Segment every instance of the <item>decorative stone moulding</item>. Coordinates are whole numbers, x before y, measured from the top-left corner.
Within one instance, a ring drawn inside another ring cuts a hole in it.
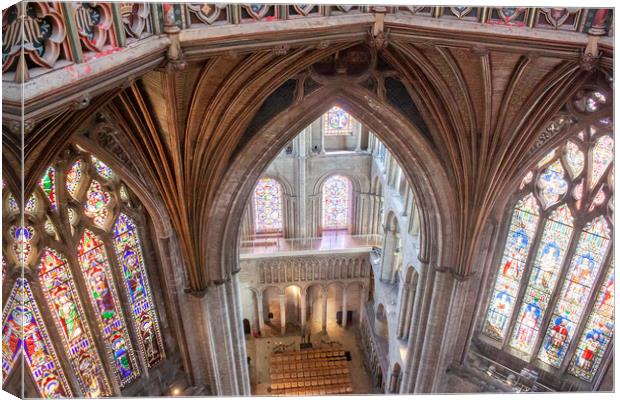
[[[197,3],[187,4],[191,23],[201,23],[209,25],[212,25],[217,22],[222,21],[227,21],[228,5],[220,3],[214,4]]]
[[[488,23],[504,25],[508,25],[525,26],[527,22],[529,14],[532,9],[521,7],[494,7],[489,14],[489,18],[487,21]]]
[[[537,16],[535,26],[537,28],[557,29],[573,31],[578,30],[583,18],[582,19],[583,14],[581,9],[577,8],[541,8],[537,10]]]
[[[323,6],[311,4],[296,4],[289,8],[289,15],[293,15],[297,14],[297,15],[306,17],[312,14],[320,14],[323,8]]]
[[[143,35],[152,33],[150,19],[150,5],[147,3],[121,3],[120,5],[121,17],[127,38],[131,38],[140,39]]]
[[[84,51],[101,52],[108,45],[116,46],[116,42],[113,31],[113,23],[111,5],[110,3],[76,3],[73,7],[75,22],[82,46]]]
[[[30,63],[45,68],[53,68],[62,52],[66,37],[66,28],[61,14],[57,8],[60,3],[30,2],[20,2],[4,10],[2,16],[3,44],[2,54],[3,72],[14,71],[23,68],[27,70]],[[24,31],[21,35],[22,25],[22,19],[24,24]]]
[[[278,19],[277,6],[272,5],[260,4],[244,4],[242,7],[242,21],[252,20],[255,21],[269,20]]]

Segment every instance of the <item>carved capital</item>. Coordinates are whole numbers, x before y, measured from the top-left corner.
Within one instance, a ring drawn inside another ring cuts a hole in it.
[[[368,37],[368,43],[371,48],[378,50],[383,50],[388,47],[389,41],[389,36],[388,32],[381,31],[374,35],[373,36],[372,32],[369,32]]]
[[[601,58],[602,52],[598,52],[595,56],[592,52],[584,51],[580,58],[579,64],[581,69],[585,71],[589,72],[597,68]]]

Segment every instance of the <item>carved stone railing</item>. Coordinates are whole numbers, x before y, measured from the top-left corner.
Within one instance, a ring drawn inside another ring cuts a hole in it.
[[[284,257],[279,260],[271,258],[260,262],[257,267],[258,281],[261,284],[271,284],[320,281],[343,280],[367,278],[371,275],[368,261],[361,257],[347,256],[342,257],[334,256],[324,257],[310,256],[308,257]]]
[[[320,5],[189,3],[183,4],[79,2],[21,2],[5,9],[2,16],[3,44],[3,80],[23,82],[50,71],[82,63],[120,51],[150,36],[164,33],[164,15],[168,15],[169,22],[181,29],[207,28],[212,26],[235,25],[259,22],[373,13],[387,14],[406,17],[441,19],[471,24],[485,24],[539,30],[559,30],[586,33],[590,35],[613,35],[613,12],[607,9],[566,8],[486,7],[371,6],[367,5],[336,6]]]
[[[466,362],[462,365],[449,367],[448,373],[458,376],[476,385],[484,392],[552,392],[552,389],[536,381],[536,377],[530,374],[527,374],[525,370],[520,373],[483,356],[473,351],[469,351]]]

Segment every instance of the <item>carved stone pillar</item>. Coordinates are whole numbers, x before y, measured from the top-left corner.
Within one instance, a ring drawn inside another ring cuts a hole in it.
[[[416,290],[414,302],[415,306],[409,330],[409,334],[405,366],[403,370],[403,377],[401,387],[401,394],[406,394],[413,393],[419,362],[419,355],[422,349],[427,315],[431,300],[431,295],[433,288],[433,283],[434,273],[429,264],[421,260],[421,268]]]
[[[209,343],[209,347],[212,349],[210,357],[213,363],[214,386],[213,391],[215,395],[221,396],[225,395],[230,396],[239,396],[238,376],[235,362],[240,360],[236,360],[232,335],[232,329],[230,323],[226,289],[225,284],[218,284],[209,287],[202,299],[202,305],[203,313],[206,314],[206,321],[208,332],[206,339]]]
[[[355,123],[353,127],[353,133],[358,136],[357,137],[355,152],[359,152],[361,151],[362,135],[362,125],[359,123]]]
[[[414,311],[415,295],[415,288],[407,288],[407,299],[405,312],[404,319],[404,323],[403,338],[406,339],[408,338],[411,325],[412,317]]]
[[[263,300],[263,296],[262,292],[257,292],[256,295],[256,302],[258,321],[259,330],[262,334],[265,332],[264,329]]]
[[[280,317],[281,335],[285,335],[286,329],[286,294],[280,294]]]
[[[243,328],[241,308],[241,300],[239,292],[239,273],[234,273],[230,281],[226,282],[225,286],[229,304],[229,316],[232,329],[233,343],[236,360],[235,364],[238,376],[237,380],[239,395],[251,395],[249,368],[247,361],[247,353]]]
[[[326,333],[327,317],[327,310],[328,290],[325,288],[323,288],[323,293],[322,291],[323,296],[322,313],[322,333]]]
[[[446,332],[446,323],[449,315],[451,298],[453,289],[453,276],[448,272],[444,272],[436,271],[433,287],[430,307],[428,317],[425,322],[427,326],[420,356],[419,366],[415,383],[414,393],[428,393],[432,391],[438,374],[438,367],[440,363],[441,346],[445,341],[444,335],[458,334],[458,331],[452,332]]]
[[[342,299],[342,327],[346,329],[347,321],[347,304],[346,306],[347,298],[347,287],[345,284],[343,288]]]
[[[307,315],[306,317],[307,309],[307,303],[306,305],[307,297],[307,290],[308,289],[304,288],[301,291],[301,324],[300,322],[301,327],[301,331],[304,332],[305,331],[306,323]]]
[[[405,335],[405,328],[406,330],[405,318],[408,300],[409,298],[409,289],[406,283],[402,285],[400,300],[397,329],[397,337],[402,339]]]

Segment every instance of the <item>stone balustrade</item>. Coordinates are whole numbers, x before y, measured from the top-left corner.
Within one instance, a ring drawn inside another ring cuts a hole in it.
[[[567,8],[495,7],[478,7],[456,6],[451,7],[343,5],[293,5],[198,3],[173,4],[167,3],[42,2],[20,2],[3,11],[3,80],[8,81],[24,82],[58,68],[67,68],[122,51],[126,48],[140,45],[141,41],[151,36],[167,33],[166,26],[186,30],[202,29],[218,26],[349,15],[382,14],[400,17],[398,24],[413,22],[417,19],[438,19],[466,24],[482,24],[534,30],[555,30],[581,33],[600,36],[613,36],[613,13],[608,9]]]

